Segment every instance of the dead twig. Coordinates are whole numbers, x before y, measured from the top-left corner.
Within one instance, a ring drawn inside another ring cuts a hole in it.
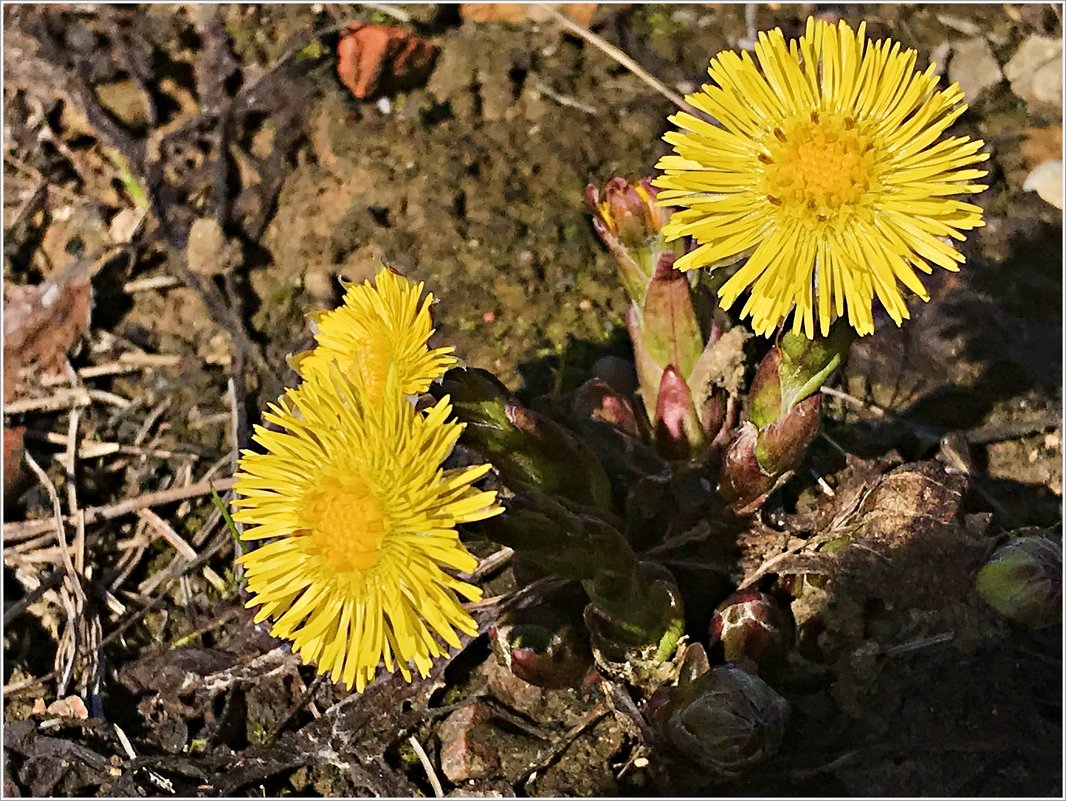
[[[194,561],[198,555],[195,549],[185,542],[169,524],[149,508],[138,509],[136,514],[141,519],[184,558],[188,561]]]
[[[73,561],[69,550],[65,532],[65,525],[66,519],[63,515],[59,497],[55,486],[46,473],[27,451],[23,453],[24,460],[34,473],[50,497],[53,509],[53,519],[41,522],[54,529],[62,558],[63,564],[66,574],[72,578],[76,575]],[[79,582],[72,581],[74,593],[82,603],[85,599],[84,591]]]
[[[465,581],[476,583],[508,565],[513,560],[514,550],[505,546],[480,561],[476,569],[470,573],[459,575]]]
[[[200,554],[191,546],[175,531],[171,525],[150,509],[139,509],[136,514],[146,522],[148,526],[177,551],[179,559],[189,562],[194,562]],[[210,566],[204,565],[202,572],[203,577],[219,592],[223,592],[227,586],[225,582]],[[139,590],[144,594],[150,594],[162,582],[152,575],[142,586]]]
[[[581,102],[571,97],[562,94],[556,91],[543,81],[536,81],[530,85],[535,90],[561,105],[567,107],[574,108],[590,115],[594,116],[599,113],[596,107]]]
[[[50,590],[61,584],[66,575],[65,568],[59,567],[39,583],[37,587],[31,590],[22,598],[6,607],[3,614],[3,624],[7,626],[37,600]]]
[[[61,605],[66,615],[66,621],[56,651],[54,672],[59,678],[58,695],[62,696],[72,675],[78,651],[79,620],[85,608],[85,595],[79,576],[76,572],[67,541],[61,505],[57,490],[47,474],[26,450],[22,456],[49,495],[53,509],[53,524],[64,569],[64,578],[59,595]]]
[[[101,521],[113,519],[134,513],[139,510],[209,494],[214,490],[228,490],[234,485],[234,479],[228,478],[215,481],[203,481],[186,486],[136,496],[114,504],[84,509],[85,524],[90,525]],[[53,521],[45,520],[29,520],[4,524],[3,533],[5,542],[12,542],[45,532],[55,525]]]
[[[1024,437],[1062,427],[1062,418],[1060,413],[1051,412],[1033,420],[1017,421],[986,425],[971,429],[965,433],[966,441],[972,445],[981,445]]]
[[[95,647],[100,650],[119,637],[142,618],[166,600],[165,594],[160,594],[140,609],[132,613],[130,617],[100,641]],[[182,563],[176,571],[165,571],[164,582],[168,583],[179,578],[194,569],[205,563],[217,553],[227,541],[220,538],[218,541],[200,554],[194,562]],[[2,689],[3,694],[9,696],[22,693],[30,688],[42,686],[46,682],[56,678],[59,674],[58,669],[39,677],[32,677],[11,685],[5,685]],[[80,650],[75,656],[84,654]]]
[[[934,635],[913,640],[893,646],[885,650],[884,654],[888,657],[892,657],[918,650],[935,645],[952,641],[955,636],[955,632],[945,632],[940,634]]]
[[[128,294],[133,294],[141,292],[158,291],[158,290],[171,288],[180,285],[180,281],[174,276],[165,275],[133,280],[124,283],[122,289]]]
[[[82,387],[62,390],[45,398],[17,400],[4,404],[4,415],[24,414],[30,412],[49,412],[72,408],[79,408],[91,405],[94,400],[121,408],[128,408],[130,404],[129,400],[115,394],[98,390],[88,390]]]
[[[415,752],[426,774],[434,793],[434,797],[441,799],[444,795],[443,789],[430,760],[424,749],[415,736],[411,735],[407,740]]]
[[[114,454],[171,459],[182,457],[201,457],[200,453],[173,451],[168,449],[148,448],[114,442],[86,441],[78,444],[76,452],[77,458],[84,459],[97,458]],[[70,447],[72,440],[65,436],[54,432],[43,432],[30,429],[26,431],[24,436],[29,441],[43,442],[60,446],[66,449]]]
[[[183,357],[169,354],[153,354],[137,352],[128,352],[120,355],[117,361],[86,367],[77,371],[77,377],[83,381],[94,378],[126,374],[157,368],[178,367],[182,365]],[[67,383],[68,378],[61,377],[44,377],[41,382],[42,386],[49,387]],[[88,390],[91,398],[95,390]]]
[[[701,119],[705,119],[706,115],[687,102],[679,95],[671,90],[645,70],[622,50],[612,45],[596,34],[571,20],[550,4],[536,4],[559,24],[606,54],[679,108]]]
[[[820,387],[821,393],[836,398],[856,407],[864,409],[877,417],[885,417],[887,413],[885,410],[874,404],[865,401],[841,390],[825,386]]]

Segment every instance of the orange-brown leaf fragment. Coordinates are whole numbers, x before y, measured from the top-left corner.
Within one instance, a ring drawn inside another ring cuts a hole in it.
[[[24,426],[8,427],[4,426],[3,431],[3,489],[5,501],[14,496],[22,471],[22,459],[24,448],[24,435],[26,430]]]
[[[348,26],[337,45],[337,73],[342,83],[359,99],[386,95],[418,86],[427,78],[432,69],[437,53],[437,46],[430,40],[413,34],[401,28],[356,22]]]
[[[1031,127],[1025,130],[1024,138],[1020,144],[1020,151],[1027,168],[1032,168],[1050,159],[1063,159],[1063,132],[1061,124],[1047,127]]]
[[[529,21],[541,22],[550,19],[550,15],[538,4],[508,3],[460,3],[460,16],[464,21],[475,22],[497,22],[517,24]],[[554,4],[555,9],[576,23],[585,27],[589,27],[598,4],[594,3]]]
[[[50,282],[36,288],[13,286],[7,287],[4,311],[4,402],[10,402],[20,394],[28,378],[29,367],[35,375],[56,374],[62,367],[68,352],[88,329],[92,299],[90,283],[81,279],[58,285]]]

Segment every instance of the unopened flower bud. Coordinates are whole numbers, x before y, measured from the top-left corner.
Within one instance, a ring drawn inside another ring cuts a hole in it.
[[[704,436],[695,403],[687,385],[675,367],[670,363],[662,373],[657,396],[654,420],[655,428],[655,440],[663,456],[670,459],[685,459],[703,444]]]
[[[747,659],[762,667],[778,662],[784,654],[787,647],[789,628],[789,619],[771,597],[758,591],[749,590],[735,593],[720,604],[712,617],[710,629],[710,648],[721,647],[724,660],[732,662]]]
[[[854,337],[853,330],[842,322],[837,322],[826,337],[811,339],[789,332],[783,334],[759,364],[749,392],[750,404],[748,422],[736,433],[723,458],[720,485],[721,494],[738,513],[752,513],[761,505],[765,498],[788,473],[799,465],[807,448],[820,429],[820,388],[840,363]]]
[[[655,204],[656,191],[647,177],[634,185],[621,178],[614,178],[607,183],[602,193],[593,185],[586,187],[585,204],[593,215],[593,227],[619,265],[622,284],[632,301],[643,305],[647,283],[660,263],[670,264],[685,251],[683,241],[667,244],[660,235],[661,228],[669,220],[669,211]]]
[[[581,686],[593,664],[587,636],[584,631],[566,623],[549,626],[533,623],[521,623],[512,625],[503,624],[489,628],[489,637],[498,658],[519,678],[533,685],[551,689]]]
[[[613,389],[602,379],[591,379],[575,391],[571,399],[571,417],[575,422],[587,419],[597,420],[609,424],[634,437],[640,434],[636,416],[630,399]]]
[[[1062,544],[1048,536],[1032,536],[1015,536],[999,547],[976,575],[975,586],[980,597],[1004,617],[1032,628],[1041,628],[1056,625],[1061,621],[1062,575]]]
[[[657,713],[654,721],[662,734],[677,751],[703,768],[723,776],[734,776],[742,769],[752,765],[776,752],[782,740],[788,711],[788,702],[756,675],[732,665],[723,665],[711,669],[687,686],[678,685],[669,702]]]

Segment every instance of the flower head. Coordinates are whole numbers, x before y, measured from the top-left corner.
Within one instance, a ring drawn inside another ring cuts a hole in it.
[[[400,394],[395,365],[386,373],[380,398],[369,397],[357,370],[351,380],[335,366],[327,373],[312,372],[299,388],[287,392],[263,417],[282,431],[257,426],[254,439],[265,452],[244,451],[236,483],[235,519],[248,525],[243,540],[272,539],[243,557],[251,605],[261,605],[255,621],[273,618],[272,634],[293,641],[295,651],[333,678],[361,691],[374,677],[381,662],[411,679],[410,664],[425,676],[434,658],[460,643],[455,630],[474,635],[477,627],[459,599],[478,600],[481,591],[445,571],[471,571],[478,563],[459,540],[455,525],[487,518],[500,512],[495,493],[480,491],[471,485],[490,469],[490,465],[444,470],[439,466],[452,451],[464,425],[448,421],[452,409],[446,397],[421,414]]]
[[[314,373],[327,374],[330,363],[336,361],[344,373],[358,372],[370,399],[381,399],[390,365],[396,364],[399,387],[404,394],[419,394],[428,390],[430,384],[458,363],[451,347],[430,349],[426,343],[434,332],[430,311],[434,298],[430,292],[423,297],[424,283],[414,283],[386,267],[377,274],[373,285],[368,282],[347,285],[343,305],[336,309],[310,315],[315,327],[316,349],[294,357],[294,367],[304,377]]]
[[[772,333],[794,308],[793,330],[813,338],[816,326],[824,337],[835,317],[845,317],[860,335],[873,332],[872,304],[875,296],[898,325],[908,316],[903,287],[927,301],[929,297],[915,271],[932,273],[932,264],[954,272],[965,259],[947,239],[963,240],[962,232],[983,225],[980,208],[952,197],[979,192],[987,187],[971,182],[988,174],[972,166],[987,159],[980,140],[941,136],[966,108],[958,84],[938,92],[934,64],[921,74],[915,70],[916,52],[889,40],[867,41],[863,22],[856,32],[843,21],[836,25],[808,19],[805,36],[787,43],[780,29],[760,33],[754,55],[723,52],[710,61],[711,82],[685,100],[719,122],[715,125],[683,112],[669,118],[682,129],[665,135],[677,153],[660,159],[659,203],[683,207],[663,230],[668,239],[691,235],[699,246],[675,262],[679,269],[723,266],[747,255],[747,261],[719,290],[726,308],[747,288],[751,292],[742,310],[758,333]]]
[[[648,285],[655,275],[669,269],[676,258],[684,253],[684,243],[667,244],[660,233],[670,217],[668,210],[655,202],[657,191],[647,176],[634,184],[616,176],[605,185],[602,192],[594,185],[586,186],[585,205],[592,212],[594,229],[617,261],[623,286],[632,301],[638,304],[644,303]]]

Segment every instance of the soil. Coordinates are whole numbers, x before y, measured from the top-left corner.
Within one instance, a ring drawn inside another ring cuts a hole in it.
[[[1062,213],[1021,186],[1039,159],[1061,157],[1061,110],[1022,100],[1003,79],[974,99],[954,132],[983,138],[992,154],[989,189],[977,197],[988,222],[963,244],[967,265],[926,281],[932,297],[901,330],[880,319],[876,334],[856,343],[824,407],[826,436],[741,542],[736,581],[803,537],[823,535],[850,515],[847,503],[863,495],[856,543],[814,565],[831,580],[792,604],[797,654],[775,685],[792,705],[785,741],[777,755],[738,777],[722,778],[642,745],[642,733],[595,677],[560,690],[535,687],[510,674],[487,644],[492,610],[479,612],[482,634],[423,681],[381,680],[360,696],[323,680],[250,620],[228,531],[206,494],[90,522],[71,541],[86,597],[71,593],[51,527],[28,529],[19,521],[48,520],[53,502],[33,473],[7,461],[19,425],[27,453],[44,467],[65,507],[108,508],[128,498],[229,475],[234,438],[293,377],[285,357],[309,344],[306,313],[338,302],[338,276],[360,282],[386,263],[427,285],[436,297],[437,341],[454,345],[466,364],[490,369],[527,401],[577,388],[603,355],[631,359],[624,328],[625,295],[580,203],[586,184],[652,173],[672,104],[604,53],[546,21],[464,23],[456,6],[404,6],[391,13],[355,6],[5,7],[5,305],[15,286],[92,284],[93,317],[69,361],[95,396],[77,412],[42,408],[6,416],[4,620],[5,795],[433,795],[419,747],[448,795],[911,795],[1056,796],[1062,793],[1062,627],[1032,631],[1003,622],[973,592],[971,576],[1006,530],[1036,526],[1061,538]],[[744,5],[601,6],[591,27],[667,85],[690,92],[702,81],[708,57],[746,36]],[[919,50],[919,67],[944,44],[983,35],[1000,67],[1032,36],[1062,37],[1058,6],[854,6],[834,11]],[[428,80],[399,94],[359,101],[337,79],[334,52],[340,28],[351,19],[395,25],[432,40],[440,50]],[[708,614],[730,589],[707,583],[695,550],[676,574],[692,597],[688,635],[705,642]],[[799,35],[809,6],[757,5],[755,25]],[[50,396],[70,376],[35,374],[4,401]],[[122,165],[146,180],[158,205],[131,234],[128,220],[144,206]],[[70,430],[81,444],[119,443],[63,468]],[[510,566],[485,582],[486,596],[510,594],[521,579]],[[93,377],[92,367],[118,363],[135,353],[141,366]],[[1039,142],[1058,124],[1059,147],[1040,157]],[[815,570],[799,560],[779,566],[781,576]],[[475,541],[479,557],[496,547]]]

